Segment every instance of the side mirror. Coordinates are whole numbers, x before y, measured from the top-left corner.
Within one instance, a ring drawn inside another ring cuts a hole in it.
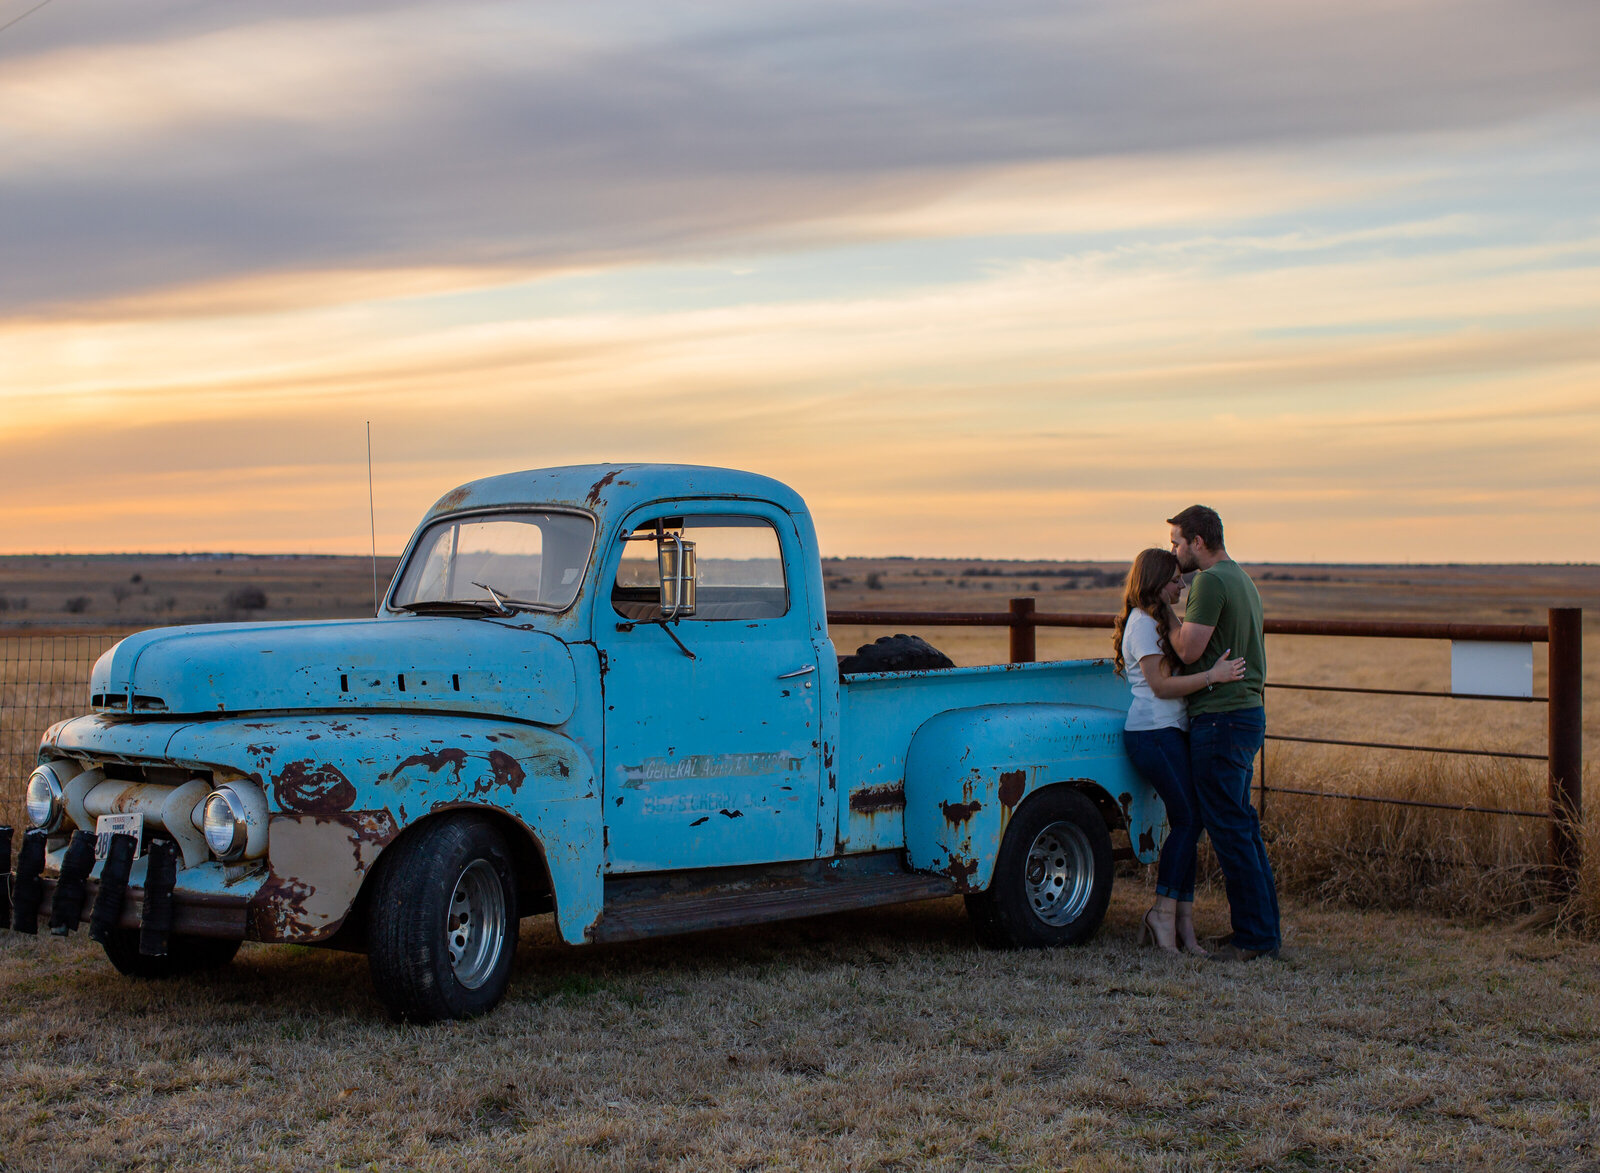
[[[695,614],[696,582],[695,542],[684,541],[680,535],[663,535],[658,540],[658,564],[660,588],[660,607],[663,619],[671,620]]]

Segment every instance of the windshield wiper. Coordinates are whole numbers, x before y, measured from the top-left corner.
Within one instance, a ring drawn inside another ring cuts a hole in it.
[[[486,600],[420,600],[406,604],[396,604],[397,609],[417,614],[442,614],[474,616],[498,615],[507,613]]]
[[[506,618],[520,610],[533,610],[548,609],[534,601],[518,599],[486,583],[475,581],[471,584],[489,593],[490,599],[462,599],[420,600],[407,604],[399,604],[397,608],[419,614],[492,615]]]
[[[499,613],[503,615],[508,615],[512,613],[512,609],[502,600],[501,595],[495,588],[483,582],[474,581],[470,584],[485,590],[491,597]]]
[[[477,586],[489,593],[493,599],[500,615],[508,615],[519,609],[548,609],[547,606],[536,601],[517,598],[486,583],[473,581],[472,585]]]

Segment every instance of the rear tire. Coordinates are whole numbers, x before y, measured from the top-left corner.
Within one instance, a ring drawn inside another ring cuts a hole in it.
[[[991,883],[985,891],[966,896],[965,901],[978,941],[989,948],[1039,948],[1082,943],[1096,932],[1104,918],[1112,888],[1112,850],[1109,829],[1093,803],[1079,792],[1059,786],[1043,790],[1023,805],[1012,818],[1003,839]]]
[[[509,982],[518,929],[517,893],[511,854],[499,832],[486,820],[475,816],[458,816],[431,824],[394,845],[381,859],[369,919],[369,962],[376,993],[395,1017],[417,1023],[482,1015],[499,1002]]]
[[[160,956],[143,955],[139,950],[139,929],[117,928],[111,931],[103,946],[108,958],[117,970],[127,976],[150,979],[166,979],[223,968],[233,960],[243,942],[235,939],[201,937],[175,934],[170,935],[167,954]]]

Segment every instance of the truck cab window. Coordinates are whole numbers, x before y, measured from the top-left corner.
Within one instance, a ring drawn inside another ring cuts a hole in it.
[[[664,533],[677,534],[695,545],[697,564],[697,610],[684,622],[773,619],[788,613],[788,597],[780,543],[774,526],[764,518],[734,515],[690,515],[648,519],[633,530],[636,535],[653,535],[659,522]],[[625,545],[612,593],[613,606],[619,615],[636,622],[660,618],[657,547],[653,541],[628,541]]]

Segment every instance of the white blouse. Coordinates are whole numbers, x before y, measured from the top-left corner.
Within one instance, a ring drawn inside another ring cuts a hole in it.
[[[1163,653],[1164,648],[1154,619],[1140,607],[1130,611],[1123,633],[1121,645],[1127,677],[1132,687],[1133,699],[1125,724],[1126,730],[1143,731],[1172,727],[1187,731],[1189,727],[1186,702],[1183,698],[1164,699],[1156,697],[1145,677],[1139,660],[1146,656]]]

